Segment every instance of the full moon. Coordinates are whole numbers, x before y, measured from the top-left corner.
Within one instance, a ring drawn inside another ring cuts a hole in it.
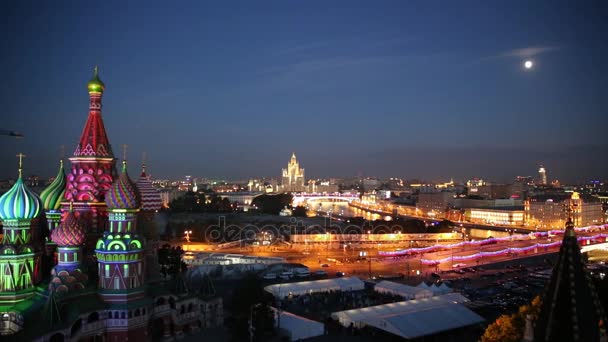
[[[531,69],[533,67],[534,63],[530,60],[526,60],[524,63],[525,70],[526,69]]]

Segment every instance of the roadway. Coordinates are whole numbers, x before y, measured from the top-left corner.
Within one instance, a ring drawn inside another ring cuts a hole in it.
[[[476,260],[444,262],[436,266],[432,265],[423,265],[420,259],[435,260],[453,257],[466,256],[482,252],[492,252],[509,248],[521,248],[530,246],[537,243],[549,243],[562,240],[562,235],[548,238],[502,241],[491,245],[477,246],[467,245],[447,250],[407,256],[379,257],[377,252],[383,248],[334,248],[302,246],[253,246],[216,249],[213,245],[197,244],[191,244],[183,248],[194,250],[204,250],[210,252],[239,254],[272,257],[282,257],[288,262],[305,264],[311,271],[324,270],[331,275],[338,272],[365,277],[369,276],[370,263],[372,275],[387,275],[400,273],[412,275],[420,274],[425,275],[435,272],[451,270],[454,264],[466,264],[460,267],[479,266],[494,263],[514,261],[529,257],[555,253],[559,250],[559,246],[548,248],[540,248],[524,253],[487,256]],[[595,235],[597,232],[579,232],[578,237]],[[367,258],[363,261],[359,256],[360,252],[366,252]],[[323,267],[324,263],[327,267]]]

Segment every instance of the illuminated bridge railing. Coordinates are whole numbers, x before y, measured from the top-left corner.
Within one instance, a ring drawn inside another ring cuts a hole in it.
[[[565,230],[553,230],[551,231],[538,232],[527,234],[515,234],[515,235],[498,238],[492,238],[481,240],[467,241],[451,244],[437,244],[432,246],[417,248],[411,248],[394,251],[380,251],[379,256],[391,256],[412,255],[424,253],[429,253],[444,250],[448,250],[465,246],[481,246],[516,240],[521,240],[542,237],[547,237],[550,235],[562,235]],[[608,224],[604,225],[575,228],[575,231],[580,232],[585,232],[608,229]],[[601,234],[591,237],[582,237],[578,240],[593,240],[599,238],[604,238],[608,237],[608,234]]]
[[[526,253],[534,250],[538,248],[543,248],[547,249],[561,246],[562,240],[550,243],[538,243],[524,247],[510,247],[495,251],[485,251],[463,256],[451,256],[440,259],[421,259],[421,264],[426,265],[439,265],[440,263],[476,260],[485,257],[491,257],[507,255],[514,253]],[[576,240],[580,241],[595,240],[603,238],[606,239],[608,234],[602,234],[586,237],[580,237]]]

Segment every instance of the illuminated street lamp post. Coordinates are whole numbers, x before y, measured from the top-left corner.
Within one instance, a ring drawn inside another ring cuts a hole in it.
[[[368,262],[369,279],[373,278],[372,277],[371,260],[371,259],[368,255],[367,251],[361,251],[359,254],[360,257],[367,258]]]

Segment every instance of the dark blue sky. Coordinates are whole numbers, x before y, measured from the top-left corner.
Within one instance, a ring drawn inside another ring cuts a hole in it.
[[[64,145],[69,156],[75,147],[88,113],[87,85],[93,65],[98,64],[105,85],[103,116],[116,155],[122,144],[128,144],[132,173],[146,150],[151,172],[157,177],[200,176],[234,178],[278,176],[294,150],[310,177],[369,175],[432,179],[482,177],[499,181],[512,179],[515,175],[535,175],[539,163],[546,165],[550,179],[577,180],[608,177],[608,119],[607,6],[605,1],[457,1],[389,1],[348,2],[313,1],[239,2],[162,2],[40,2],[32,3],[17,1],[2,4],[0,71],[4,78],[0,86],[1,128],[24,132],[22,141],[0,136],[0,179],[16,175],[16,152],[26,152],[26,174],[54,175],[60,145]],[[536,62],[533,71],[524,71],[521,64],[528,57]]]

